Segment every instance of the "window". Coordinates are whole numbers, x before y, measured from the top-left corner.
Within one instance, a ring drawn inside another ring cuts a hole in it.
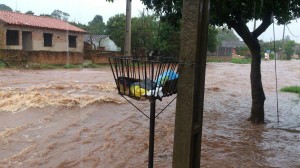
[[[6,35],[6,45],[19,45],[19,31],[17,30],[7,30]]]
[[[69,35],[69,47],[74,48],[76,48],[76,40],[77,36]]]
[[[44,33],[43,35],[44,39],[44,46],[47,47],[51,47],[52,45],[52,38],[53,34],[48,33]]]

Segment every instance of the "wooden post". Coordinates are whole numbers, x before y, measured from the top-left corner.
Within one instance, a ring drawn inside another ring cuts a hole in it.
[[[209,7],[210,0],[183,0],[183,13],[181,37],[181,43],[180,60],[192,64],[187,64],[183,66],[179,73],[178,90],[176,110],[174,143],[173,160],[173,168],[200,168],[201,146],[203,115],[204,93],[206,60],[207,42]]]
[[[126,24],[125,37],[125,41],[124,52],[125,56],[131,56],[131,0],[127,0],[126,7]]]

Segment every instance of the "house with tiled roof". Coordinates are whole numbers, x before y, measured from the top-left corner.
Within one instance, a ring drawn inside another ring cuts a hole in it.
[[[72,61],[66,63],[79,63],[83,61],[82,57],[84,49],[84,42],[83,35],[86,34],[86,31],[70,24],[64,21],[59,19],[42,16],[36,16],[32,15],[13,12],[5,11],[0,11],[0,50],[2,50],[2,57],[9,55],[8,53],[20,52],[21,50],[28,57],[27,60],[39,63],[43,63],[64,64],[67,60]]]

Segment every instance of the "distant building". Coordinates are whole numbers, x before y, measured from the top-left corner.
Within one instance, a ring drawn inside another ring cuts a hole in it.
[[[221,46],[222,47],[230,47],[232,48],[243,47],[247,45],[242,41],[222,41]]]
[[[87,48],[89,48],[93,50],[97,50],[112,51],[120,51],[120,49],[109,37],[109,35],[84,35],[84,40],[86,47]],[[91,46],[89,47],[86,46]]]
[[[242,41],[222,41],[221,45],[217,48],[215,52],[208,52],[207,55],[208,56],[207,59],[209,61],[231,61],[232,57],[232,56],[236,54],[236,48],[244,46],[246,46],[246,44]]]
[[[12,50],[15,52],[21,51],[25,51],[30,52],[29,61],[34,61],[33,56],[39,55],[39,62],[46,63],[63,63],[67,59],[64,53],[67,52],[69,57],[71,55],[71,60],[76,57],[82,57],[84,45],[83,35],[87,32],[64,21],[54,18],[38,16],[6,11],[0,11],[0,50],[5,50],[6,55],[1,57],[8,57],[10,50]],[[56,55],[51,59],[55,59],[49,61],[50,57],[46,57],[52,54]],[[83,59],[78,58],[74,63],[78,63]],[[43,52],[47,52],[45,58],[40,58],[46,53],[40,54]],[[61,52],[60,54],[56,52]]]

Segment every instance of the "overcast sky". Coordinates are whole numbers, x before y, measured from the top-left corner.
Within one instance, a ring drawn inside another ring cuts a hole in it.
[[[18,10],[23,13],[32,10],[36,15],[43,14],[51,14],[56,8],[62,11],[70,14],[69,21],[74,21],[86,24],[93,19],[95,15],[101,15],[105,22],[111,17],[117,14],[121,13],[125,13],[126,7],[126,0],[117,0],[113,3],[109,3],[104,0],[0,0],[0,4],[6,4],[14,10]],[[286,27],[285,35],[289,35],[292,40],[294,40],[300,44],[300,23],[296,21],[294,21],[288,26],[291,32],[290,33]],[[140,0],[132,0],[132,16],[138,16],[145,7]],[[262,34],[259,38],[265,41],[269,41],[273,40],[273,26],[270,26],[267,31]],[[283,26],[279,26],[275,25],[275,40],[282,39],[283,30]],[[252,31],[253,28],[253,23],[247,24]],[[293,34],[299,37],[294,37]]]

